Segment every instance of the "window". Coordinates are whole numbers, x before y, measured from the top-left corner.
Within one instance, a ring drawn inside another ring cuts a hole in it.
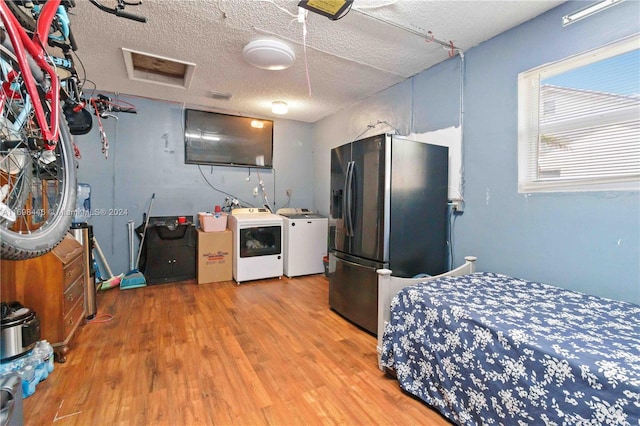
[[[519,74],[518,91],[519,98],[518,123],[518,192],[541,192],[616,190],[640,190],[640,72],[640,35],[635,35],[616,43],[554,63],[545,65]]]

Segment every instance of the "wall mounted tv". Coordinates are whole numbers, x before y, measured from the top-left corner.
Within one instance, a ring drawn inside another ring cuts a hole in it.
[[[185,109],[185,164],[216,165],[250,167],[273,168],[273,121],[190,109]]]

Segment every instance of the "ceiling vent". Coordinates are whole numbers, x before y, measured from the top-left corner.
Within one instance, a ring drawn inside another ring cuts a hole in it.
[[[243,48],[243,56],[246,62],[258,68],[270,70],[282,70],[290,67],[293,63],[295,59],[295,52],[286,44],[278,40],[262,39],[251,41]]]
[[[188,89],[190,85],[196,65],[192,63],[177,60],[164,57],[122,48],[126,68],[128,76],[131,80],[141,81]]]

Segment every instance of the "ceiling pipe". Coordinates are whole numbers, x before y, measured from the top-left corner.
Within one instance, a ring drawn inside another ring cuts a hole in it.
[[[454,45],[453,43],[437,39],[433,35],[429,34],[424,34],[419,31],[412,29],[391,21],[386,20],[377,16],[371,14],[361,9],[353,8],[353,10],[361,14],[378,21],[397,28],[410,33],[416,35],[429,41],[434,42],[443,46],[451,50],[457,51],[461,52],[462,50]]]

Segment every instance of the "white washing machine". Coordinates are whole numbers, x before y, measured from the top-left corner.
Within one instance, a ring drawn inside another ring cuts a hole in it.
[[[283,217],[272,213],[268,209],[260,208],[240,208],[232,210],[228,218],[229,226],[233,236],[233,278],[239,284],[246,281],[277,277],[281,277],[283,273],[283,244],[282,235]]]
[[[315,214],[306,208],[283,208],[275,212],[283,217],[284,261],[284,274],[289,277],[322,273],[324,269],[323,257],[327,255],[328,218]]]

